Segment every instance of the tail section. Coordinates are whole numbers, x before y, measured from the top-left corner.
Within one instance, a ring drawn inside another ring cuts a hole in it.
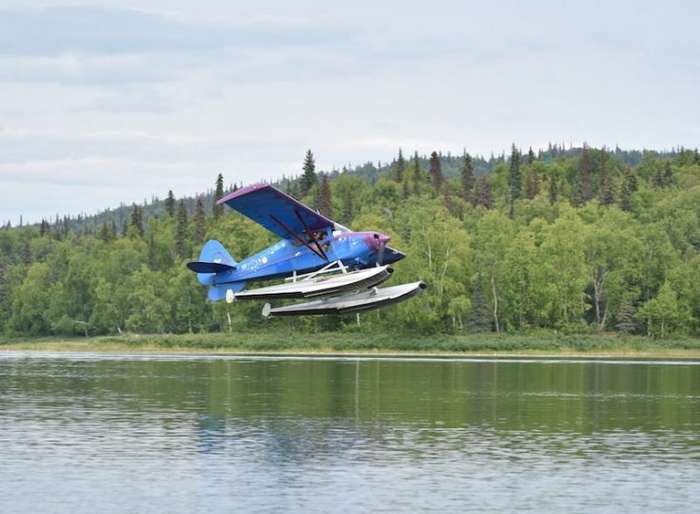
[[[197,273],[198,280],[202,285],[209,286],[209,292],[208,296],[211,301],[228,300],[233,301],[232,295],[245,287],[245,282],[238,282],[219,284],[217,279],[221,279],[226,280],[226,274],[230,273],[236,270],[237,263],[220,242],[216,240],[209,240],[205,244],[200,253],[198,261],[188,262],[187,267],[191,270]]]
[[[208,285],[212,284],[214,276],[219,273],[234,271],[236,267],[236,262],[221,243],[216,240],[210,240],[205,243],[200,253],[198,261],[191,262],[187,263],[187,267],[197,273],[199,282],[203,285]]]

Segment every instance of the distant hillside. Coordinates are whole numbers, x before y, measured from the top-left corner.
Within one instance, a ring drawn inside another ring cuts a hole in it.
[[[53,227],[62,225],[64,231],[71,231],[81,233],[94,233],[104,224],[114,224],[119,230],[128,222],[133,206],[123,204],[115,208],[108,208],[96,214],[85,214],[46,221]],[[390,176],[395,172],[396,158],[391,162],[368,162],[339,170],[321,170],[320,173],[327,173],[332,179],[344,174],[357,177],[373,184],[382,177]],[[673,158],[681,149],[669,151],[624,150],[617,147],[613,150],[609,150],[611,156],[626,166],[637,166],[645,153],[650,153],[660,158]],[[566,147],[550,143],[547,149],[538,149],[535,154],[537,159],[545,163],[562,158],[579,158],[582,152],[582,147]],[[492,154],[488,159],[479,155],[471,156],[476,177],[488,174],[498,166],[509,162],[509,157],[504,152],[496,156]],[[151,200],[137,205],[143,209],[144,222],[153,217],[162,217],[165,213],[165,199],[167,191],[158,192]],[[460,177],[463,161],[463,155],[445,154],[438,152],[444,176],[449,179]],[[213,207],[213,188],[206,191],[182,198],[189,213],[193,213],[197,198],[201,198],[208,213]],[[284,190],[293,193],[300,176],[283,177],[274,183]],[[430,155],[419,155],[418,160],[422,169],[428,169]],[[409,168],[414,161],[415,153],[405,153],[404,158]],[[230,185],[226,191],[232,190],[234,186]],[[213,173],[212,184],[215,178]],[[522,151],[527,154],[527,150]]]

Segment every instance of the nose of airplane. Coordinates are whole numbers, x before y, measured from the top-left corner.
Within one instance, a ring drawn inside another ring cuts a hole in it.
[[[391,239],[391,237],[387,235],[376,232],[372,234],[373,249],[377,250],[386,245]]]

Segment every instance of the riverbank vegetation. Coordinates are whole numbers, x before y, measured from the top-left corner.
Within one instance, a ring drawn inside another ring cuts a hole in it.
[[[392,163],[369,164],[352,169],[317,174],[312,153],[308,152],[299,178],[283,178],[278,186],[353,229],[374,229],[392,235],[391,245],[409,256],[395,266],[394,283],[423,279],[430,287],[418,297],[397,306],[361,315],[361,328],[371,334],[392,334],[373,338],[346,336],[358,348],[385,338],[393,345],[414,345],[428,336],[457,345],[454,351],[475,348],[484,333],[519,334],[543,330],[587,338],[591,334],[607,332],[648,336],[659,340],[700,334],[700,157],[697,151],[679,149],[667,153],[554,147],[536,153],[513,148],[509,158],[440,155],[404,157],[401,151]],[[205,239],[219,239],[238,260],[274,242],[272,234],[234,212],[212,204],[229,190],[220,175],[213,192],[193,198],[159,200],[89,216],[64,218],[0,230],[0,332],[12,337],[117,335],[124,332],[186,334],[177,341],[224,341],[259,329],[285,335],[293,348],[301,337],[322,341],[319,332],[354,333],[356,316],[261,320],[261,303],[212,304],[184,263],[196,256]]]
[[[371,334],[364,331],[325,331],[321,333],[299,334],[292,337],[282,331],[262,329],[231,334],[222,333],[202,334],[126,334],[118,336],[78,337],[0,338],[0,350],[86,351],[109,352],[160,352],[253,353],[330,354],[337,353],[438,355],[443,354],[474,354],[576,356],[676,357],[683,358],[700,358],[700,339],[681,338],[657,339],[637,336],[597,335],[566,335],[542,333],[535,335],[463,334],[412,335]]]

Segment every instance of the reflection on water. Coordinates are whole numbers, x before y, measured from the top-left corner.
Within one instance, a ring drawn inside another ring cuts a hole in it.
[[[700,495],[700,367],[697,363],[624,363],[588,362],[364,360],[97,356],[0,353],[0,512],[124,512],[339,511],[416,511],[463,512],[476,511],[695,512]]]

